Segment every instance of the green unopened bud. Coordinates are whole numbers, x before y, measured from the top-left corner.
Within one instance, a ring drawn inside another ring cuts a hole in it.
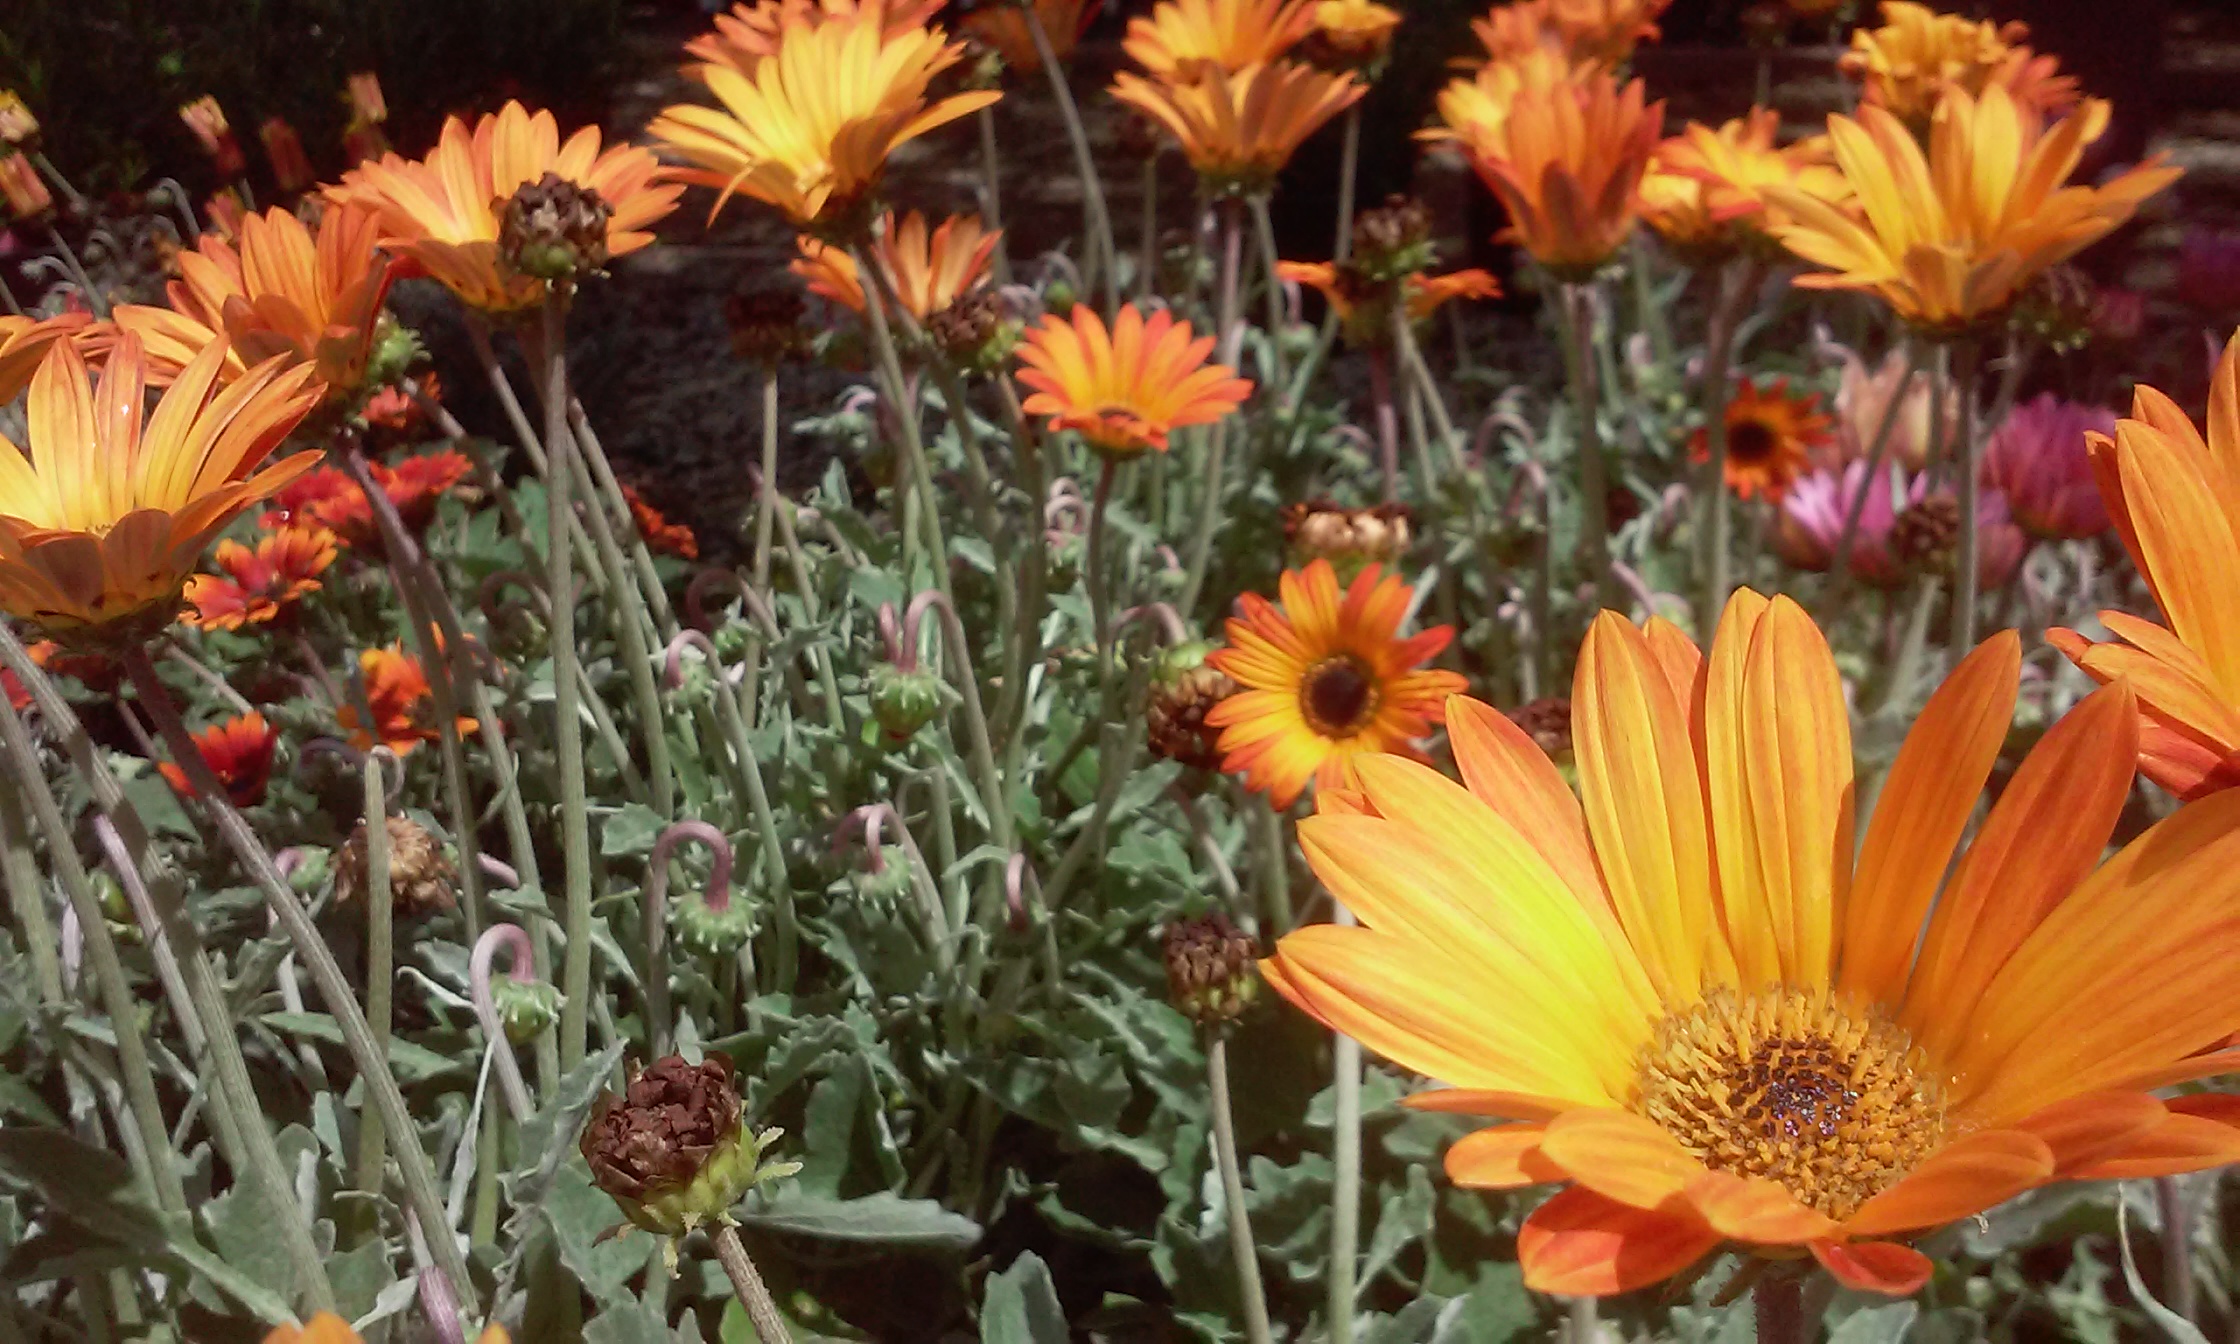
[[[377,321],[361,385],[367,389],[375,389],[399,382],[426,352],[416,332],[397,321],[385,311]]]
[[[720,958],[735,954],[753,934],[756,924],[753,912],[745,902],[732,901],[717,909],[701,895],[688,895],[671,902],[669,918],[672,933],[679,947],[690,955],[707,958]]]
[[[765,1154],[782,1132],[774,1128],[751,1134],[746,1128],[729,1058],[713,1052],[696,1066],[675,1055],[658,1060],[632,1076],[623,1094],[602,1093],[578,1144],[595,1180],[634,1225],[674,1240],[707,1223],[729,1225],[731,1208],[760,1184],[788,1177],[800,1169],[798,1163],[765,1161]]]
[[[945,689],[939,677],[923,666],[905,670],[891,663],[880,663],[873,668],[870,677],[870,691],[873,715],[891,741],[899,742],[908,739],[940,712],[944,702]]]
[[[557,1022],[562,999],[557,988],[548,982],[515,980],[510,975],[494,978],[491,987],[492,1000],[508,1041],[518,1047],[527,1046]]]
[[[907,852],[899,845],[886,844],[880,847],[876,869],[868,863],[851,875],[857,894],[864,904],[880,911],[890,910],[907,897],[911,884],[911,876]]]
[[[1069,313],[1078,301],[1077,292],[1072,282],[1062,276],[1056,276],[1049,280],[1044,288],[1043,305],[1048,312],[1059,314]]]

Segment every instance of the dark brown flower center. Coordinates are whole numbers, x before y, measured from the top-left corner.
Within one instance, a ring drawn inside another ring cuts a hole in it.
[[[1318,735],[1328,738],[1344,738],[1357,734],[1373,719],[1379,702],[1379,687],[1373,671],[1365,662],[1353,654],[1341,654],[1324,659],[1309,669],[1300,683],[1300,700],[1305,721]]]
[[[1730,426],[1728,433],[1728,452],[1730,459],[1745,465],[1756,465],[1769,461],[1775,456],[1779,443],[1777,434],[1762,421],[1749,420]]]

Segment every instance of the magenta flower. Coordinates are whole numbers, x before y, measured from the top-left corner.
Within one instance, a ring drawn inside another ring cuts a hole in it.
[[[1789,565],[1821,573],[1832,566],[1852,499],[1867,491],[1847,565],[1854,579],[1887,591],[1902,587],[1916,571],[1913,558],[1893,544],[1903,529],[1899,520],[1909,514],[1926,515],[1933,529],[1938,514],[1948,521],[1956,515],[1948,503],[1952,494],[1949,483],[1932,486],[1929,474],[1910,474],[1893,463],[1869,481],[1865,462],[1851,462],[1839,477],[1833,469],[1823,469],[1794,481],[1783,500],[1772,538],[1774,549]],[[2014,522],[2004,493],[1996,489],[1983,489],[1977,498],[1979,584],[1986,592],[2005,586],[2017,573],[2028,547],[2028,538]]]
[[[2043,393],[2013,409],[1987,442],[1982,463],[1982,484],[2004,492],[2015,519],[2031,536],[2051,540],[2086,538],[2100,534],[2112,525],[2092,471],[2084,436],[2090,431],[2112,436],[2117,418],[2109,409],[2066,401],[2050,393]]]

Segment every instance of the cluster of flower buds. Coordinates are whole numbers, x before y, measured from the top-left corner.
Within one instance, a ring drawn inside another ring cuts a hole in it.
[[[406,817],[394,816],[385,819],[390,853],[390,897],[396,917],[409,919],[433,914],[453,907],[457,873],[436,837],[424,827]],[[368,895],[367,827],[362,819],[336,856],[333,869],[334,897],[338,905],[352,904]]]
[[[1383,206],[1362,211],[1355,219],[1346,267],[1360,276],[1377,281],[1391,281],[1429,268],[1437,259],[1431,240],[1432,217],[1426,205],[1413,198],[1396,194],[1389,197]]]
[[[505,265],[520,274],[551,282],[566,281],[602,270],[608,258],[607,228],[614,211],[596,190],[547,171],[537,182],[523,184],[511,195],[502,212],[498,248]]]
[[[1172,1004],[1195,1023],[1204,1028],[1220,1028],[1239,1019],[1257,996],[1261,985],[1257,966],[1258,948],[1252,936],[1240,930],[1226,914],[1216,913],[1171,923],[1164,931],[1162,948]]]
[[[730,1210],[760,1184],[793,1175],[799,1163],[764,1161],[764,1155],[782,1132],[775,1128],[749,1133],[729,1058],[713,1052],[696,1065],[679,1056],[663,1057],[633,1074],[621,1095],[603,1093],[582,1133],[579,1147],[599,1188],[611,1196],[631,1223],[670,1240],[667,1252],[672,1270],[675,1263],[674,1241],[705,1224],[730,1225]]]
[[[1222,755],[1217,745],[1221,730],[1206,723],[1206,717],[1213,707],[1241,689],[1231,677],[1205,662],[1212,646],[1199,640],[1169,648],[1159,660],[1146,709],[1147,742],[1153,754],[1197,770],[1218,771]]]
[[[1009,357],[1023,326],[1012,316],[1001,292],[991,287],[982,287],[965,292],[947,306],[931,314],[926,323],[927,336],[946,358],[967,369],[984,372],[996,369]]]
[[[1347,508],[1324,498],[1288,505],[1282,518],[1293,565],[1303,565],[1319,558],[1330,561],[1341,583],[1348,583],[1368,564],[1392,565],[1404,556],[1412,541],[1411,515],[1405,506],[1392,502],[1364,508]]]

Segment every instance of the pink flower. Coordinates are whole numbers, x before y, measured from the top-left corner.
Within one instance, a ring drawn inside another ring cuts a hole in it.
[[[2063,400],[2045,392],[2014,409],[1988,440],[1982,464],[1981,482],[2005,493],[2017,522],[2033,537],[2052,540],[2093,537],[2109,528],[2110,520],[2091,468],[2084,438],[2089,430],[2112,436],[2117,418],[2111,410]]]
[[[1854,578],[1875,588],[1890,590],[1902,587],[1917,570],[1893,544],[1901,517],[1939,499],[1951,499],[1950,484],[1932,485],[1928,473],[1910,475],[1901,467],[1891,464],[1868,481],[1866,463],[1852,462],[1839,474],[1827,468],[1795,480],[1782,502],[1772,539],[1775,551],[1791,566],[1821,572],[1832,566],[1852,500],[1866,492],[1847,566]],[[2014,522],[2004,493],[1984,488],[1977,498],[1979,585],[1986,591],[2004,587],[2016,574],[2028,549],[2028,538]]]

